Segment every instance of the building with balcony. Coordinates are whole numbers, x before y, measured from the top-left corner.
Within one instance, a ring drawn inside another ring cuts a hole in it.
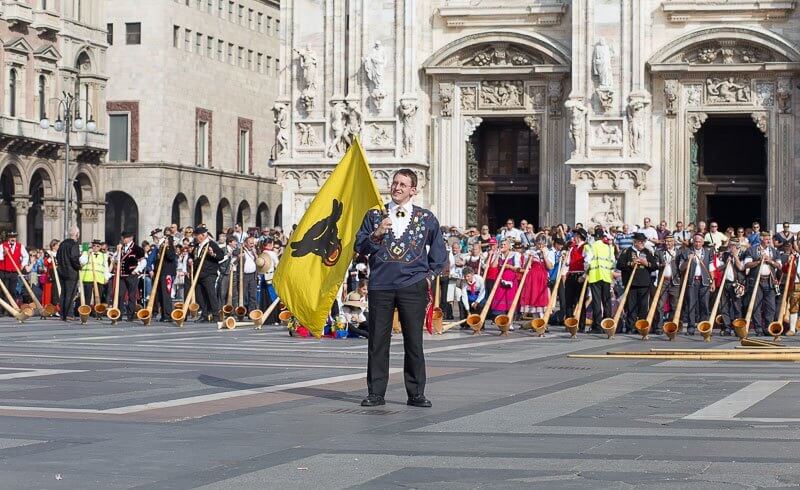
[[[3,89],[0,99],[0,230],[16,230],[23,242],[35,247],[44,246],[51,238],[63,238],[64,232],[65,171],[69,197],[69,211],[73,223],[80,225],[85,237],[102,237],[104,232],[105,194],[102,167],[107,151],[107,124],[105,94],[107,80],[104,2],[98,1],[60,0],[1,0],[0,5],[0,85]],[[65,135],[52,129],[44,129],[38,124],[44,116],[54,121],[59,116],[58,99],[65,91],[81,98],[80,113],[84,120],[93,119],[98,124],[95,131],[75,131],[71,133],[71,166],[65,169]]]
[[[275,178],[275,171],[268,166],[274,138],[273,107],[279,81],[279,2],[275,0],[106,0],[110,74],[106,106],[109,128],[109,151],[105,173],[107,187],[106,236],[112,241],[121,228],[137,229],[139,240],[151,229],[173,223],[183,226],[204,223],[218,233],[238,222],[244,227],[280,225],[281,193]]]

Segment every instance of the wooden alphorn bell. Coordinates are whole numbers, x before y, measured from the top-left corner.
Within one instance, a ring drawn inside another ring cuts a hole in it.
[[[92,251],[87,254],[91,264],[91,270],[93,286],[93,299],[92,303],[94,312],[98,317],[106,312],[107,308],[106,304],[100,302],[100,298],[99,287],[96,278],[96,270],[94,261],[92,258]]]
[[[444,316],[443,311],[440,306],[441,293],[440,284],[440,276],[437,275],[435,282],[435,293],[433,309],[432,316],[432,327],[434,332],[438,334],[442,334],[443,322],[443,318]]]
[[[699,322],[697,326],[697,329],[703,337],[705,342],[710,342],[713,332],[713,327],[724,291],[728,269],[730,267],[731,257],[726,262],[724,270],[723,268],[722,280],[718,291],[708,320]]]
[[[157,266],[156,273],[153,279],[150,295],[146,306],[147,307],[136,312],[137,319],[143,321],[143,325],[148,326],[151,324],[152,318],[152,313],[157,295],[159,291],[159,281],[168,242],[169,241],[165,238],[164,242],[160,248],[159,253],[159,261]]]
[[[789,260],[789,262],[786,277],[786,283],[781,301],[780,308],[778,314],[778,320],[769,324],[768,327],[768,333],[777,341],[779,337],[783,334],[784,328],[783,324],[788,306],[788,299],[792,277],[794,273],[793,269],[795,257],[793,254]]]
[[[572,316],[565,319],[565,328],[570,335],[570,339],[576,339],[579,326],[580,315],[584,305],[585,297],[588,285],[588,274],[584,279],[580,294],[572,315]]]
[[[34,293],[28,282],[25,278],[16,262],[12,258],[10,261],[14,267],[27,292],[31,297],[33,302],[38,310],[41,317],[44,318],[46,315],[45,309],[37,297]],[[10,249],[7,246],[6,249],[10,256],[11,252]]]
[[[13,296],[2,281],[0,281],[0,287],[9,302],[2,301],[1,306],[15,318],[18,322],[22,323],[34,314],[33,308],[24,305],[21,307],[16,307],[16,301]]]
[[[114,326],[121,316],[121,312],[119,308],[119,289],[121,272],[122,246],[118,243],[117,248],[115,273],[114,288],[114,296],[111,308],[107,310],[107,316],[111,321]]]
[[[660,276],[655,292],[654,297],[651,302],[648,312],[647,318],[643,320],[637,320],[634,325],[636,329],[642,337],[642,340],[649,340],[649,334],[652,327],[655,316],[666,276],[664,275],[662,269]]]
[[[672,342],[680,330],[681,315],[685,294],[688,284],[688,278],[691,271],[692,262],[696,258],[695,254],[690,254],[684,274],[682,278],[682,282],[677,303],[677,305],[674,305],[675,308],[672,321],[666,322],[663,327],[663,332]]]
[[[238,296],[238,304],[234,311],[238,321],[242,322],[247,312],[247,308],[244,304],[244,279],[243,281],[244,273],[243,271],[244,267],[244,250],[243,246],[240,246],[239,261],[239,274],[238,289],[239,287]]]
[[[751,269],[756,275],[755,283],[751,295],[745,317],[735,319],[732,323],[736,336],[741,339],[747,338],[749,332],[749,328],[753,313],[761,279],[760,266]]]
[[[227,301],[225,305],[223,305],[222,310],[220,321],[224,321],[226,317],[230,316],[234,312],[233,299],[233,293],[234,275],[232,269],[232,257],[229,257],[229,272],[227,296]]]
[[[86,300],[83,286],[82,281],[79,280],[78,285],[80,304],[78,308],[78,312],[81,324],[83,325],[87,324],[88,319],[92,312],[92,307],[86,304]]]
[[[497,280],[495,282],[482,310],[480,315],[476,314],[470,314],[466,320],[467,325],[473,330],[473,335],[479,334],[489,312],[491,304],[500,283],[501,277],[507,266],[508,262],[505,260],[499,272]]]
[[[520,283],[508,312],[504,315],[498,315],[494,320],[495,325],[497,325],[500,331],[500,336],[507,336],[513,321],[524,286],[528,274],[532,263],[532,257],[530,257],[526,263]]]
[[[547,307],[542,317],[543,318],[533,319],[530,323],[531,327],[539,337],[543,337],[546,330],[556,302],[561,279],[563,275],[562,270],[563,263],[566,255],[562,254],[559,261],[558,272],[554,286],[552,291],[551,291]]]
[[[635,274],[640,264],[637,262],[634,266],[623,293],[619,299],[618,297],[618,304],[615,312],[613,318],[607,318],[602,320],[600,324],[601,327],[606,334],[608,339],[613,339],[615,335],[618,324],[625,306],[625,303],[634,279],[635,278]]]
[[[205,245],[207,246],[202,250],[199,264],[195,269],[189,291],[187,295],[187,300],[181,309],[172,311],[171,317],[178,327],[182,327],[186,319],[190,306],[191,301],[194,297],[196,286],[208,251],[209,245]]]

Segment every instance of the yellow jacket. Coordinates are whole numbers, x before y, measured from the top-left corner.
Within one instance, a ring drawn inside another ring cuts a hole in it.
[[[83,252],[81,256],[81,263],[85,260],[87,261],[80,271],[80,278],[81,282],[92,283],[93,281],[92,273],[94,272],[94,280],[99,284],[106,284],[106,275],[108,260],[106,253],[100,252],[96,253],[88,252]]]

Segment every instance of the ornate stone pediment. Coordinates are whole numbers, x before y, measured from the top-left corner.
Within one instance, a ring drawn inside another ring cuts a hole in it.
[[[763,48],[733,40],[722,40],[698,45],[676,56],[674,61],[679,62],[683,61],[692,64],[708,65],[725,64],[737,64],[760,63],[778,61],[786,61],[785,57],[773,53]]]
[[[492,0],[476,5],[474,1],[466,0],[454,0],[439,9],[438,14],[446,23],[448,27],[458,27],[477,26],[481,27],[504,26],[526,26],[559,25],[568,8],[569,1],[565,0],[539,0],[524,2],[529,5],[519,6],[511,6],[501,0]]]
[[[553,64],[554,60],[542,54],[526,48],[508,43],[490,43],[466,48],[449,57],[439,66],[460,67],[518,67],[545,64]]]
[[[664,0],[662,8],[671,22],[704,21],[766,20],[788,17],[796,7],[796,0],[775,0],[769,1],[747,0]]]

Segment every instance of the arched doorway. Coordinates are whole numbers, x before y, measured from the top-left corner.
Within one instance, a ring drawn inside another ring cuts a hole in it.
[[[219,203],[217,208],[216,221],[216,233],[217,237],[219,234],[224,233],[227,228],[231,226],[230,222],[232,215],[232,208],[229,201],[224,197]]]
[[[44,222],[43,218],[45,187],[50,187],[50,183],[49,176],[42,170],[35,172],[31,180],[29,191],[31,198],[31,205],[27,217],[27,246],[34,248],[43,248],[43,237]]]
[[[20,173],[17,167],[11,164],[4,168],[0,176],[0,231],[9,231],[15,229],[16,225],[16,212],[13,203],[14,196],[21,190],[22,181]]]
[[[278,227],[282,227],[282,205],[278,205],[276,209],[275,215],[273,223],[273,226]]]
[[[171,217],[171,222],[178,225],[179,229],[185,226],[189,225],[190,217],[188,200],[183,193],[178,193],[174,199],[172,204]]]
[[[139,228],[139,213],[137,204],[129,194],[121,191],[114,191],[106,193],[105,221],[105,229],[106,241],[110,246],[119,243],[122,231],[130,231],[134,233],[136,241],[140,241],[143,238],[138,236]]]
[[[211,216],[211,208],[209,200],[206,196],[202,196],[198,198],[195,208],[194,214],[195,226],[202,224],[205,224],[207,227]]]
[[[251,217],[251,212],[250,207],[247,201],[242,201],[238,208],[236,222],[241,224],[243,230],[247,230],[248,226],[252,226]]]
[[[267,204],[262,202],[259,205],[257,209],[256,220],[256,226],[260,229],[269,226],[269,208]]]

